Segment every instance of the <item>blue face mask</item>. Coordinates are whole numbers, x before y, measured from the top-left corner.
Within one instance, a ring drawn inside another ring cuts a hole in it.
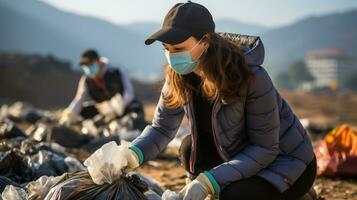
[[[173,53],[171,53],[167,50],[165,50],[165,55],[169,65],[175,72],[181,75],[184,75],[192,72],[195,70],[199,63],[199,59],[203,53],[203,51],[197,60],[193,61],[190,55],[190,52],[200,43],[202,39],[196,44],[196,45],[189,50],[188,51]]]
[[[99,66],[96,64],[91,64],[93,65],[85,66],[82,67],[85,74],[89,77],[94,77],[99,71]]]

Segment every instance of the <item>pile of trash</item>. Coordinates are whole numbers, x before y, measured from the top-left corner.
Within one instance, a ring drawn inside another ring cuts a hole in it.
[[[117,119],[112,119],[109,121],[100,115],[95,116],[91,119],[84,120],[70,126],[59,125],[59,117],[52,112],[47,111],[36,108],[27,103],[17,102],[11,105],[2,105],[0,109],[0,120],[9,124],[25,123],[29,126],[23,136],[27,136],[37,141],[48,142],[55,142],[67,148],[79,148],[84,149],[90,152],[93,152],[107,142],[112,141],[120,142],[120,140],[131,141],[140,135],[142,130],[146,125],[146,121],[140,120],[136,113],[129,113]],[[8,131],[7,132],[15,135],[22,134],[22,132],[16,133],[15,127],[14,130]],[[6,127],[10,129],[14,127]]]
[[[31,139],[19,136],[21,137],[18,137],[6,139],[2,139],[0,143],[0,176],[5,177],[18,184],[23,184],[35,180],[44,175],[51,176],[58,176],[64,173],[77,171],[85,169],[79,160],[67,155],[63,147],[55,143],[38,142]]]
[[[322,140],[315,142],[314,147],[314,151],[317,158],[317,175],[322,175],[332,177],[340,176],[339,177],[357,178],[357,132],[352,129],[350,125],[344,124],[329,132]]]
[[[49,112],[36,108],[29,104],[22,102],[15,102],[15,103],[9,106],[10,105],[3,104],[0,109],[0,118],[7,118],[14,122],[20,123],[19,122],[35,123],[39,121],[48,122],[54,122],[55,120],[54,116]]]
[[[106,155],[122,155],[125,148],[128,148],[128,142],[118,146],[115,142],[109,142],[99,149],[84,162],[85,168],[80,164],[74,172],[66,172],[74,165],[73,158],[70,165],[66,164],[65,160],[62,164],[57,165],[53,163],[56,168],[63,171],[58,171],[59,175],[43,175],[41,176],[37,173],[33,174],[38,168],[34,169],[30,168],[28,170],[23,162],[20,166],[23,167],[22,172],[14,169],[15,166],[9,166],[6,176],[0,176],[1,189],[3,190],[1,197],[5,200],[67,200],[71,199],[86,200],[99,200],[103,199],[114,200],[179,200],[183,198],[177,194],[169,190],[163,192],[156,182],[136,172],[126,174],[122,169],[126,166],[128,161],[120,157],[109,157]],[[22,173],[26,178],[26,180],[19,179],[20,177],[11,176],[8,178],[9,173]],[[49,174],[51,170],[48,164],[42,171]],[[44,158],[43,161],[53,162],[48,158]],[[34,181],[26,181],[34,178]],[[13,181],[15,178],[17,182]]]
[[[176,200],[183,199],[173,191],[168,190],[164,192],[157,182],[137,172],[131,172],[127,174],[121,169],[128,163],[118,156],[109,157],[106,155],[118,155],[118,151],[130,142],[140,135],[141,130],[136,128],[138,125],[132,113],[119,119],[114,119],[109,122],[99,117],[84,120],[71,126],[60,125],[56,116],[51,112],[37,109],[26,103],[17,102],[10,106],[4,105],[0,107],[0,187],[1,199],[6,200],[52,200],[83,199],[90,200],[105,199],[112,200],[121,199]],[[83,164],[70,152],[73,148],[93,153]],[[177,139],[181,139],[184,134],[179,134]],[[105,177],[100,181],[95,177]],[[21,124],[21,129],[17,126]],[[99,175],[95,173],[104,173]]]

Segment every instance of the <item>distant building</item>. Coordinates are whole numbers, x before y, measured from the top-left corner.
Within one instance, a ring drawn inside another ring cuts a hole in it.
[[[319,89],[328,88],[333,90],[346,88],[346,79],[354,72],[355,68],[352,59],[346,56],[342,50],[338,49],[320,49],[316,50],[312,50],[306,53],[306,64],[307,68],[311,74],[314,78],[314,80],[311,84],[311,89]]]

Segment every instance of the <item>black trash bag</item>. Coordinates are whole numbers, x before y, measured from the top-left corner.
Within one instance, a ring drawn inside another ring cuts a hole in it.
[[[148,185],[148,188],[156,194],[160,195],[160,196],[162,195],[164,191],[162,189],[156,181],[147,177],[142,174],[138,173],[140,172],[133,172],[135,171],[128,173],[131,175],[135,175],[137,176]]]
[[[78,148],[85,144],[87,144],[92,138],[91,136],[82,134],[68,127],[64,126],[59,126],[59,125],[51,128],[50,135],[46,135],[50,137],[50,141],[56,142],[57,143],[65,147],[74,148]]]
[[[31,139],[27,139],[21,142],[20,151],[25,154],[28,155],[33,155],[37,153],[41,150],[49,151],[58,155],[65,157],[67,156],[65,150],[65,148],[60,145],[56,143],[52,143],[42,142],[35,141]]]
[[[97,137],[90,141],[89,143],[82,146],[81,145],[81,149],[83,149],[89,152],[93,152],[100,148],[101,147],[105,144],[111,141],[115,141],[118,144],[120,144],[120,137],[117,135],[112,135],[114,136],[102,137]]]
[[[137,130],[142,131],[147,125],[148,124],[143,114],[134,112],[130,112],[118,119],[117,120],[118,125],[123,129],[123,131]]]
[[[0,174],[1,176],[5,176],[14,181],[18,183],[24,183],[33,180],[33,176],[31,168],[29,168],[27,164],[29,158],[27,157],[23,154],[17,149],[13,149],[6,152],[1,156],[0,163]]]
[[[38,142],[30,139],[25,139],[18,137],[19,138],[6,139],[1,141],[0,150],[0,176],[5,176],[18,183],[23,183],[27,182],[32,181],[44,175],[51,176],[57,176],[69,171],[69,168],[65,161],[66,156],[64,152],[60,153],[53,149],[47,144],[42,142]]]
[[[148,190],[147,186],[139,177],[134,175],[130,176],[126,175],[122,175],[121,178],[115,181],[111,184],[106,184],[98,185],[93,182],[88,172],[86,171],[82,171],[80,172],[67,174],[66,178],[62,181],[61,181],[52,188],[46,196],[45,200],[145,200],[147,199],[143,192]]]
[[[0,193],[2,193],[7,185],[12,185],[17,187],[21,187],[20,186],[19,184],[4,176],[0,176]]]
[[[45,175],[48,176],[57,176],[62,174],[66,172],[68,172],[68,167],[64,161],[64,157],[61,156],[49,151],[43,150],[39,151],[29,159],[29,166],[32,170],[33,177],[36,179],[40,177]]]
[[[40,141],[55,142],[64,147],[73,148],[78,148],[83,145],[88,143],[92,138],[92,136],[86,135],[83,134],[69,127],[58,125],[53,126],[48,124],[43,123],[39,123],[33,126],[32,126],[26,130],[27,134],[31,137],[38,141]]]
[[[7,151],[11,150],[15,148],[19,148],[21,145],[21,143],[27,138],[21,137],[15,137],[17,138],[13,138],[0,140],[0,152],[4,152],[3,153]]]
[[[15,122],[22,122],[33,123],[33,124],[39,121],[53,122],[53,120],[50,115],[46,113],[42,110],[38,109],[27,103],[21,102],[16,102],[10,106],[6,106],[4,110],[6,115],[5,116]]]
[[[52,122],[52,120],[51,119],[47,117],[40,113],[42,112],[36,110],[32,110],[26,113],[24,113],[23,118],[24,121],[29,123],[34,124],[40,121],[47,122]]]
[[[20,129],[16,127],[14,123],[7,119],[4,119],[0,121],[0,140],[4,139],[13,138],[21,136],[22,137],[26,137],[26,136]]]

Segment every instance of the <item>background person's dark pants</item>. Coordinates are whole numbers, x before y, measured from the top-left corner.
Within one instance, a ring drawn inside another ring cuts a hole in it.
[[[227,186],[220,194],[220,200],[230,200],[234,199],[245,200],[262,200],[270,200],[292,200],[297,199],[305,194],[309,192],[309,191],[312,186],[316,176],[316,158],[308,165],[306,169],[303,173],[293,185],[293,186],[281,194],[275,187],[264,179],[257,176],[253,176],[249,178],[234,182]],[[183,140],[180,149],[180,160],[186,171],[189,171],[189,161],[191,149],[191,136],[186,136]],[[191,176],[193,177],[197,176],[199,172],[198,172],[194,174]],[[201,156],[207,156],[206,154]]]

